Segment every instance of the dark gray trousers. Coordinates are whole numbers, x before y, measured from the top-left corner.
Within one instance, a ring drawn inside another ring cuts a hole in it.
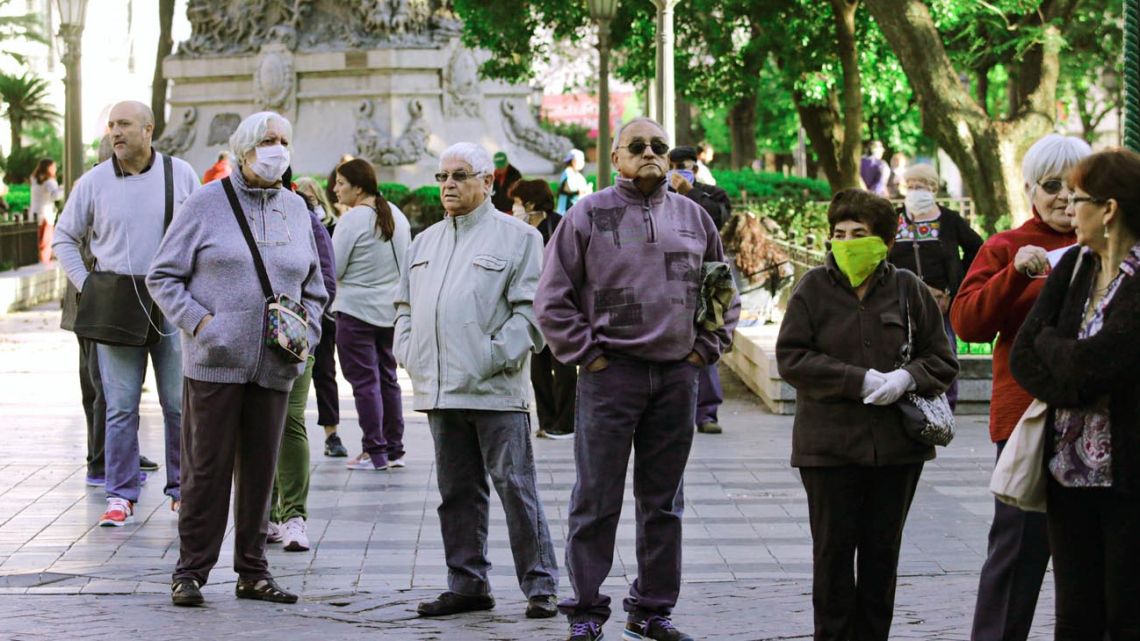
[[[81,337],[77,337],[79,346],[79,375],[82,401],[87,425],[87,476],[100,479],[105,478],[105,447],[106,401],[104,396],[95,342]]]
[[[1025,641],[1029,635],[1040,591],[1050,556],[1047,520],[1044,513],[1026,512],[995,500],[995,511],[989,534],[987,558],[982,567],[971,636],[971,641]],[[998,457],[1005,444],[1004,440],[996,445]]]
[[[434,440],[437,476],[441,500],[438,510],[448,572],[449,591],[466,595],[489,594],[492,590],[487,576],[492,564],[487,558],[490,500],[489,475],[506,514],[508,534],[519,584],[526,597],[556,595],[558,582],[556,558],[547,523],[537,489],[536,472],[530,438],[529,415],[523,412],[510,412],[454,409],[427,411],[430,430]]]
[[[640,617],[670,614],[679,596],[682,561],[683,476],[693,439],[699,369],[688,362],[655,363],[607,355],[609,366],[600,372],[579,372],[575,452],[577,479],[571,498],[566,563],[575,595],[559,604],[572,623],[589,620],[603,622],[610,617],[610,596],[598,593],[612,566],[628,462],[633,449],[638,574],[622,607]]]
[[[234,567],[239,577],[256,580],[269,577],[266,549],[267,526],[277,460],[287,413],[288,392],[267,389],[253,384],[219,384],[185,378],[183,388],[183,420],[181,458],[181,487],[182,503],[178,520],[180,556],[172,578],[190,578],[204,584],[217,561],[227,526],[232,481],[234,492],[235,546]]]

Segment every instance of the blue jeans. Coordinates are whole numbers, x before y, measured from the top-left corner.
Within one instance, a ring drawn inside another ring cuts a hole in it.
[[[155,369],[155,377],[164,420],[166,473],[165,495],[180,500],[180,464],[182,404],[182,372],[180,335],[164,336],[155,344],[147,347],[134,347],[99,344],[97,348],[99,365],[106,402],[106,436],[105,447],[106,493],[108,497],[117,497],[137,502],[140,493],[139,472],[139,407],[149,354]],[[166,321],[163,333],[176,332],[176,328]]]

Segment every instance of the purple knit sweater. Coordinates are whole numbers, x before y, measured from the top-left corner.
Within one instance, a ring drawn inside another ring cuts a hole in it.
[[[738,297],[725,317],[726,326],[714,332],[698,329],[694,322],[701,263],[725,260],[722,245],[713,221],[701,207],[688,198],[668,191],[664,180],[650,196],[643,195],[631,181],[619,178],[616,185],[580,199],[565,215],[545,251],[544,266],[535,303],[539,324],[554,354],[561,362],[585,365],[607,351],[655,362],[679,361],[695,350],[709,364],[716,362],[730,344],[740,309]]]

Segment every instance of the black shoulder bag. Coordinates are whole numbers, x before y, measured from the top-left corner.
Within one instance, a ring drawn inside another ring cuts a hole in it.
[[[143,347],[159,342],[164,321],[162,314],[145,286],[145,275],[118,274],[112,272],[90,271],[79,298],[73,330],[77,336],[108,345]],[[165,189],[164,235],[172,220],[174,203],[173,166],[170,156],[162,154]]]
[[[925,396],[912,392],[907,392],[896,403],[902,415],[903,426],[909,437],[927,445],[947,446],[954,438],[955,420],[948,399],[944,393],[934,396]],[[898,293],[900,304],[900,311],[906,323],[907,339],[901,350],[899,368],[911,362],[914,348],[913,334],[905,274],[900,270],[896,275],[898,282]]]
[[[265,334],[265,343],[291,362],[298,363],[307,361],[309,351],[308,328],[308,314],[302,305],[285,294],[274,294],[272,286],[260,252],[229,177],[225,177],[222,183],[234,215],[250,251],[266,301]]]

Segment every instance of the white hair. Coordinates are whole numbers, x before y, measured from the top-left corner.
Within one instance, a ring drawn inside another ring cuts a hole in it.
[[[493,156],[483,147],[473,142],[460,142],[452,145],[444,150],[440,155],[439,166],[441,170],[447,161],[458,161],[463,162],[470,166],[473,172],[483,175],[493,174],[494,170]],[[487,186],[485,192],[490,196],[492,187]]]
[[[1047,176],[1058,176],[1069,170],[1092,153],[1090,146],[1081,138],[1070,136],[1064,136],[1055,133],[1044,136],[1033,144],[1026,153],[1021,166],[1027,194],[1032,198],[1039,182]]]
[[[276,121],[283,126],[285,139],[291,143],[292,139],[292,126],[289,120],[274,111],[261,111],[253,114],[244,119],[230,137],[229,142],[232,154],[239,166],[244,164],[244,157],[247,152],[257,147],[266,134],[270,121]]]
[[[646,117],[637,117],[621,125],[618,129],[613,138],[611,146],[611,151],[616,151],[619,147],[620,140],[626,128],[637,123],[651,123],[660,130],[665,141],[669,143],[668,137],[662,125],[654,119]]]

